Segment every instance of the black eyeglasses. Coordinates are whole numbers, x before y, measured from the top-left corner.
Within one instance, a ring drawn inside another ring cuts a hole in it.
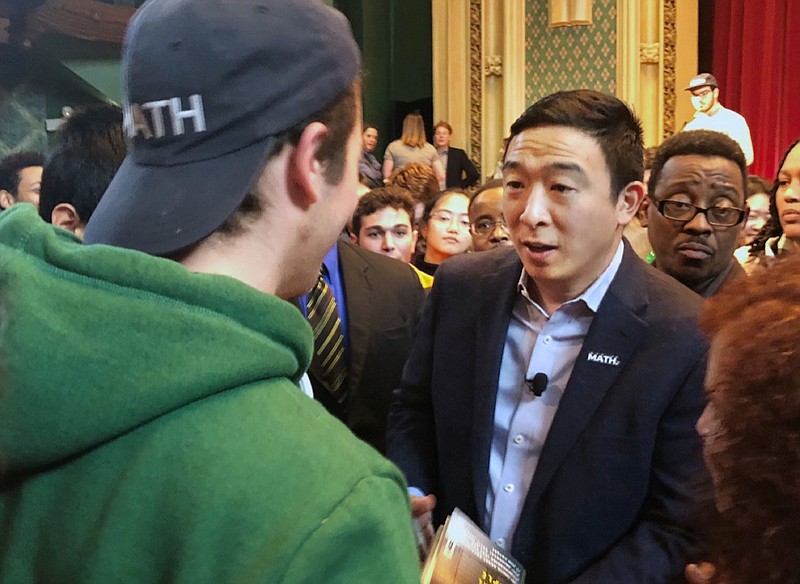
[[[501,219],[494,220],[486,218],[482,218],[471,225],[471,231],[476,235],[485,237],[492,233],[497,225],[506,230],[508,229],[505,220],[501,218]]]
[[[668,200],[654,201],[657,208],[664,217],[668,219],[685,223],[689,222],[699,213],[704,214],[709,224],[713,226],[724,227],[731,227],[741,222],[745,215],[745,210],[740,208],[718,206],[702,207],[686,202],[666,199]]]

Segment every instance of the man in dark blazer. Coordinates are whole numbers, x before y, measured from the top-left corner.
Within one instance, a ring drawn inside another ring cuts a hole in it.
[[[527,567],[529,584],[666,582],[682,574],[688,549],[695,543],[693,520],[699,495],[707,485],[700,440],[694,428],[705,402],[702,388],[706,347],[695,325],[700,298],[638,259],[621,235],[643,198],[641,128],[633,113],[619,99],[589,90],[556,93],[535,103],[514,123],[504,165],[504,213],[515,246],[454,258],[440,267],[391,411],[388,426],[388,454],[407,475],[415,514],[423,522],[431,510],[437,525],[457,506]]]
[[[352,430],[354,434],[381,452],[385,451],[386,420],[393,390],[399,385],[402,368],[409,354],[415,328],[421,312],[425,296],[419,280],[411,268],[403,262],[365,250],[341,238],[323,261],[329,270],[338,273],[329,282],[337,299],[337,309],[345,328],[346,360],[347,366],[346,397],[341,403],[327,391],[313,373],[309,372],[315,398]]]
[[[470,187],[477,183],[480,175],[475,166],[469,158],[464,150],[450,146],[452,131],[450,124],[444,121],[439,121],[434,127],[434,144],[445,167],[446,174],[445,183],[445,188],[465,188]]]

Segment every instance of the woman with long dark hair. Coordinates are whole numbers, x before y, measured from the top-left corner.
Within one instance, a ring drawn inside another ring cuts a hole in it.
[[[770,218],[756,237],[750,247],[748,260],[744,265],[751,272],[754,266],[769,264],[778,258],[794,252],[800,249],[800,138],[790,145],[780,162],[775,182],[770,192]]]

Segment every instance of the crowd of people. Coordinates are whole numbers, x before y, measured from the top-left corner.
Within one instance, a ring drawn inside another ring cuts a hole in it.
[[[720,105],[716,78],[704,72],[689,81],[696,120],[655,148],[645,149],[640,122],[630,107],[614,96],[591,90],[559,91],[532,104],[510,127],[497,178],[482,176],[465,151],[450,145],[454,130],[445,120],[433,124],[431,145],[421,114],[406,115],[402,132],[377,159],[378,128],[361,120],[361,58],[344,16],[316,0],[269,0],[257,6],[225,0],[150,0],[132,18],[124,47],[125,104],[78,108],[59,130],[48,153],[16,152],[0,165],[0,583],[69,582],[420,582],[420,558],[436,530],[457,507],[526,568],[529,584],[796,582],[799,576],[798,468],[800,281],[800,140],[788,146],[772,181],[747,174],[753,150],[744,118]]]

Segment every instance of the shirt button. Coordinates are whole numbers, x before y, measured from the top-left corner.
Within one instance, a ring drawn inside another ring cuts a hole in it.
[[[520,444],[524,441],[524,437],[521,435],[516,435],[513,439],[514,443],[516,444]]]
[[[515,487],[514,486],[513,484],[509,483],[504,486],[504,491],[508,493],[512,493],[513,492]]]
[[[501,548],[505,548],[505,545],[506,543],[504,538],[499,538],[494,542]]]
[[[550,344],[552,337],[548,335],[549,336],[545,336],[543,340],[544,344]]]

